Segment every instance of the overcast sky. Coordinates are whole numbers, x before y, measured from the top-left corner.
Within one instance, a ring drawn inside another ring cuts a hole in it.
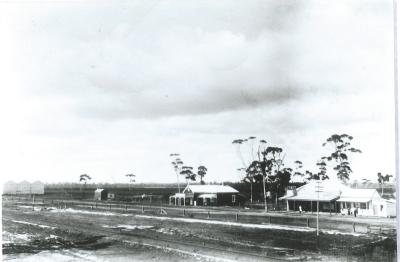
[[[1,60],[0,64],[2,95],[1,101],[2,121],[1,165],[2,180],[40,180],[48,182],[77,181],[80,174],[87,173],[97,182],[125,182],[127,173],[136,173],[138,182],[176,182],[176,177],[170,163],[169,153],[179,153],[187,166],[205,165],[209,170],[205,181],[236,181],[241,178],[236,169],[242,167],[231,140],[253,136],[265,139],[271,145],[284,147],[286,166],[292,166],[293,161],[301,159],[308,170],[316,170],[315,161],[329,152],[320,145],[333,133],[347,133],[354,136],[354,145],[364,152],[351,158],[354,179],[368,178],[376,181],[376,172],[394,174],[394,138],[392,0],[326,1],[233,1],[145,1],[79,2],[73,1],[0,3]]]

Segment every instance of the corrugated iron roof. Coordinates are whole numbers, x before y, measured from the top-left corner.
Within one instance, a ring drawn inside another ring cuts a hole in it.
[[[368,202],[372,200],[374,198],[376,198],[380,199],[380,197],[376,189],[348,189],[343,192],[338,202]]]
[[[351,188],[346,190],[342,193],[341,197],[346,198],[368,198],[372,199],[372,198],[376,192],[377,193],[376,189],[357,189]]]
[[[285,196],[280,199],[294,200],[315,201],[319,200],[320,201],[331,201],[339,198],[344,191],[350,188],[337,181],[325,180],[319,181],[320,188],[318,191],[322,191],[317,193],[317,185],[317,181],[313,180],[306,184],[307,185],[302,186],[297,189],[297,194],[294,196]]]
[[[361,202],[363,203],[368,202],[372,199],[359,197],[358,198],[356,197],[341,197],[341,198],[336,201],[339,202]]]
[[[235,189],[229,186],[221,185],[188,185],[184,190],[183,192],[185,192],[189,190],[194,193],[237,193],[239,192]]]

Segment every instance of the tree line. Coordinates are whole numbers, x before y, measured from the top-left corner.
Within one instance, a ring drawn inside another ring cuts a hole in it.
[[[265,209],[267,212],[267,198],[274,196],[276,204],[278,204],[278,197],[284,195],[286,188],[295,176],[301,177],[305,183],[312,180],[325,180],[330,178],[327,174],[328,164],[333,168],[339,180],[346,182],[348,181],[352,172],[350,164],[350,155],[361,152],[362,151],[352,146],[353,137],[346,134],[335,134],[327,138],[322,145],[330,150],[330,154],[320,157],[315,163],[317,170],[313,172],[308,169],[304,169],[303,162],[299,160],[294,161],[293,166],[286,166],[285,161],[286,154],[282,148],[269,143],[264,139],[258,139],[253,136],[243,139],[236,139],[232,142],[236,147],[237,153],[242,165],[238,170],[244,173],[243,181],[250,184],[250,201],[253,202],[253,187],[256,185],[261,185],[263,198]],[[243,154],[247,150],[247,157]]]

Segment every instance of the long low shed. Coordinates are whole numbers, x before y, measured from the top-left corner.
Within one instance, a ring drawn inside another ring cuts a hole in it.
[[[36,195],[43,195],[44,193],[44,183],[40,182],[41,181],[36,181],[32,183],[28,182],[29,181],[24,181],[17,183],[13,181],[7,181],[3,186],[3,194],[14,195],[29,195],[27,194]]]

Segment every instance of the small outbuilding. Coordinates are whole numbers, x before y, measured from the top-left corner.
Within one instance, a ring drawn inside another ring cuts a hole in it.
[[[97,200],[101,201],[102,200],[107,200],[108,195],[107,190],[103,189],[99,189],[99,188],[94,191],[94,199]]]
[[[237,190],[229,186],[221,185],[188,185],[183,191],[182,193],[177,193],[170,197],[170,205],[179,205],[183,206],[187,205],[202,206],[234,206],[239,205],[239,203],[243,202],[243,199]]]

